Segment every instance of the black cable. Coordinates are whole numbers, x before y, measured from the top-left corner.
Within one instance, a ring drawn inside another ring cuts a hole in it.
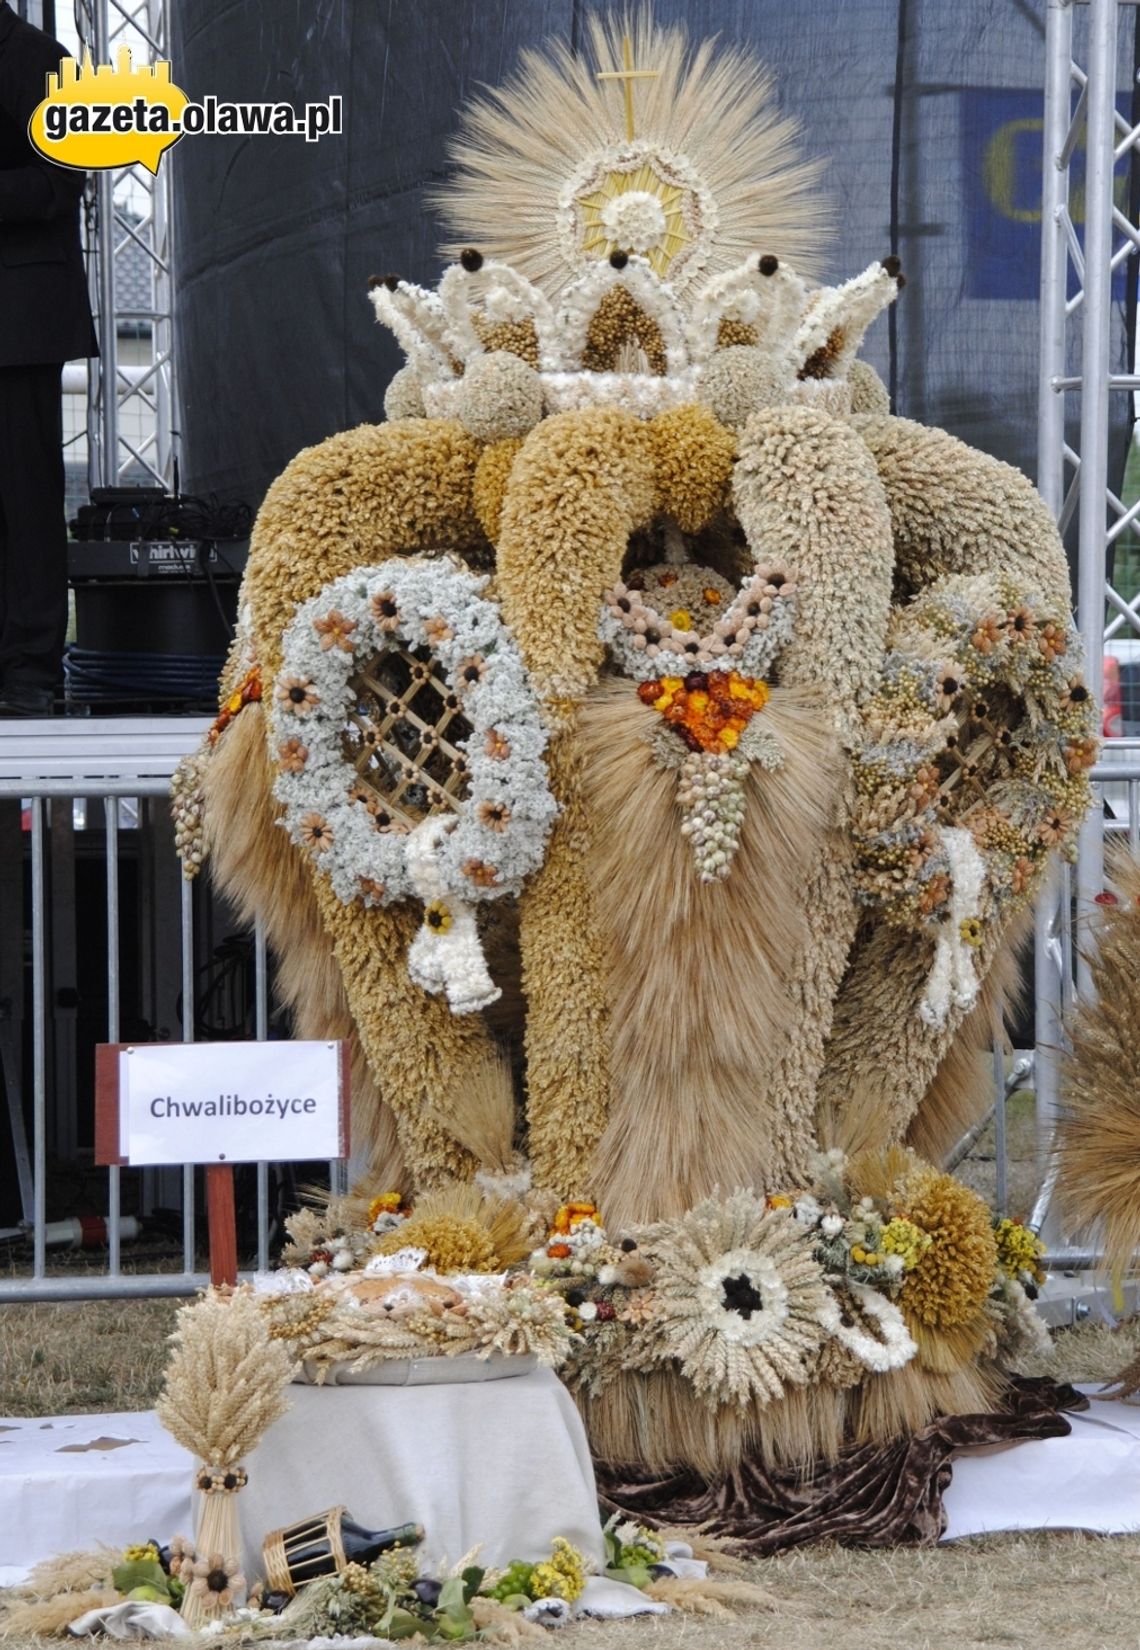
[[[245,503],[222,504],[214,494],[207,498],[190,495],[153,496],[153,489],[97,489],[90,504],[81,506],[71,527],[77,541],[152,541],[205,540],[240,541],[247,538],[253,521],[253,509]]]
[[[899,0],[897,16],[896,51],[893,100],[890,188],[890,251],[895,257],[900,257],[900,209],[903,90],[908,32],[908,0]],[[888,310],[888,340],[889,362],[888,384],[891,412],[897,414],[898,366],[897,305],[892,304]]]
[[[178,705],[209,712],[216,704],[217,680],[224,663],[224,655],[176,655],[84,649],[73,645],[66,650],[63,662],[67,701],[74,704],[105,705],[129,701],[135,705],[160,704],[168,709]]]
[[[235,626],[227,614],[220,595],[213,565],[214,548],[213,543],[205,542],[199,545],[198,560],[200,569],[204,574],[214,607],[219,618],[227,651],[233,638]]]

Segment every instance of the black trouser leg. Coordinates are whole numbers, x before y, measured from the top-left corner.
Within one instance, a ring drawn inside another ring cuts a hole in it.
[[[61,364],[0,367],[0,678],[5,686],[53,687],[59,676],[67,623],[67,530],[65,516],[65,477],[62,444]]]

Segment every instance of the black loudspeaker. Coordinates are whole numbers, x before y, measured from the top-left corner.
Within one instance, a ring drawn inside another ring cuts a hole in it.
[[[76,641],[65,657],[66,694],[70,705],[119,711],[174,710],[191,711],[213,709],[217,677],[233,634],[240,582],[249,550],[246,544],[199,542],[100,541],[69,544],[69,579],[75,596]]]

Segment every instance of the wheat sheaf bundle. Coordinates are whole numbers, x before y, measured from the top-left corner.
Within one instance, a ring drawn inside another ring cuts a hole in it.
[[[254,1449],[270,1425],[288,1410],[285,1390],[294,1372],[294,1362],[282,1342],[270,1340],[267,1320],[252,1290],[241,1288],[232,1292],[214,1289],[178,1312],[163,1389],[156,1406],[158,1417],[172,1436],[206,1466],[223,1470],[236,1465]]]
[[[270,1339],[269,1323],[252,1290],[209,1289],[201,1299],[180,1309],[171,1339],[172,1349],[156,1410],[162,1425],[203,1465],[195,1480],[202,1492],[196,1535],[196,1552],[238,1560],[240,1549],[235,1497],[246,1477],[234,1470],[256,1447],[272,1423],[290,1407],[284,1392],[295,1371],[295,1362],[281,1341]],[[182,1615],[193,1626],[203,1626],[205,1617],[203,1600],[191,1590],[183,1601]]]
[[[1140,860],[1123,850],[1108,862],[1110,886],[1103,897],[1089,956],[1094,992],[1079,1004],[1068,1026],[1072,1048],[1061,1064],[1063,1111],[1056,1137],[1059,1198],[1063,1217],[1072,1232],[1086,1232],[1102,1221],[1105,1262],[1116,1277],[1125,1274],[1140,1243],[1140,1090],[1135,1079],[1140,1055]]]

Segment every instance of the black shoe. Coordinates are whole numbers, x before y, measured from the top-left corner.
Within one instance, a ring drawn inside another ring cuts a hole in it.
[[[46,718],[53,716],[54,704],[54,691],[50,688],[44,688],[13,682],[6,685],[0,693],[0,720],[11,718]]]

